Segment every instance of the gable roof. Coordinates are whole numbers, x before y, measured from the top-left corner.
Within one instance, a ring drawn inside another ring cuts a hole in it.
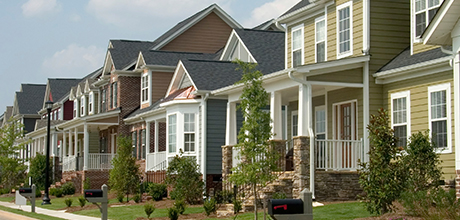
[[[437,59],[449,56],[451,56],[447,54],[442,52],[440,47],[438,48],[423,52],[411,55],[410,48],[411,47],[407,47],[407,48],[378,70],[377,73],[399,68],[413,65],[428,61]]]
[[[150,49],[154,50],[158,50],[173,40],[188,29],[212,12],[216,13],[219,17],[225,21],[230,27],[235,28],[242,28],[242,26],[231,17],[222,9],[215,3],[180,22],[159,37],[154,41],[154,46]]]
[[[17,111],[15,112],[22,115],[31,114],[38,114],[38,112],[42,107],[43,102],[46,89],[46,85],[42,84],[21,84],[21,91],[17,92],[16,93]]]
[[[167,51],[151,50],[149,51],[145,51],[141,52],[141,53],[146,64],[147,65],[157,65],[172,66],[176,66],[179,60],[184,59],[213,59],[215,58],[215,54],[200,53],[190,52],[181,52]]]
[[[431,21],[428,26],[422,34],[421,38],[422,38],[424,44],[439,45],[452,45],[452,40],[451,33],[460,19],[460,14],[458,13],[460,10],[460,1],[450,0],[444,0],[440,7],[438,9],[435,15]]]
[[[110,40],[111,47],[109,48],[107,53],[110,54],[113,64],[117,70],[122,70],[128,68],[134,64],[140,51],[146,51],[153,46],[153,42],[147,41],[142,41],[120,40]]]
[[[59,100],[66,94],[67,94],[71,87],[76,85],[82,80],[80,79],[66,79],[50,78],[52,79],[48,79],[48,89],[50,93],[49,97],[51,102],[52,101],[54,102]]]
[[[292,12],[295,12],[299,10],[299,12],[301,8],[302,9],[312,3],[309,2],[312,0],[302,0],[295,5],[289,9],[284,13],[280,16],[280,18],[285,17],[286,17],[292,13],[293,15],[294,13]]]

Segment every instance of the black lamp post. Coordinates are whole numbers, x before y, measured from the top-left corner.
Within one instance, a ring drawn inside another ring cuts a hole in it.
[[[52,203],[50,203],[49,192],[49,172],[50,166],[49,161],[50,155],[50,114],[53,106],[53,102],[51,101],[47,101],[45,104],[45,106],[47,110],[48,115],[47,128],[46,156],[45,185],[45,191],[43,199],[42,205],[47,205]]]

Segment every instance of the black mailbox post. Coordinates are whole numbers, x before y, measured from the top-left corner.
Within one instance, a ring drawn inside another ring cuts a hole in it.
[[[36,187],[34,183],[31,188],[21,188],[19,189],[19,193],[22,197],[23,196],[31,202],[31,212],[35,212],[35,195]]]
[[[268,207],[268,211],[269,215],[282,214],[303,214],[304,212],[303,201],[300,199],[270,199],[269,202]]]

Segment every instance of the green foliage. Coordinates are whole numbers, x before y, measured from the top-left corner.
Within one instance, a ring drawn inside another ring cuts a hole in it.
[[[45,187],[45,183],[46,163],[46,156],[41,154],[37,153],[35,157],[31,159],[30,163],[30,167],[29,171],[28,176],[32,178],[32,182],[38,187],[36,188],[44,189]],[[53,182],[52,181],[51,174],[49,177],[49,183]],[[51,166],[52,163],[51,158],[49,161]]]
[[[172,207],[167,209],[168,215],[168,217],[172,220],[177,220],[179,217],[179,212],[176,207]]]
[[[136,193],[138,186],[140,182],[140,176],[139,165],[136,164],[136,160],[132,154],[132,142],[131,138],[124,136],[119,136],[117,139],[117,152],[116,157],[112,160],[113,168],[110,172],[109,183],[111,189],[118,193],[116,195],[125,194],[127,195]]]
[[[138,193],[134,195],[133,198],[133,199],[135,203],[139,203],[141,199],[141,195]]]
[[[66,182],[66,183],[62,185],[62,188],[61,186],[64,195],[71,195],[75,194],[76,189],[73,183],[74,182]]]
[[[59,198],[60,196],[61,198],[63,194],[63,190],[60,188],[50,188],[49,190],[49,194],[53,196],[55,196]]]
[[[367,209],[370,213],[375,213],[380,214],[392,211],[392,203],[399,197],[400,193],[404,188],[404,179],[405,175],[399,154],[400,151],[396,145],[396,140],[393,131],[390,126],[389,119],[387,111],[380,109],[377,115],[371,115],[370,123],[367,128],[369,132],[370,147],[369,152],[369,162],[361,163],[362,169],[358,171],[360,172],[359,182],[365,193],[363,199]]]
[[[40,188],[37,187],[36,190],[36,191],[35,195],[36,193],[35,197],[38,198],[42,196],[42,194]]]
[[[165,182],[172,186],[173,190],[170,194],[172,198],[177,199],[183,199],[190,204],[195,204],[201,201],[204,188],[204,183],[201,178],[201,174],[199,171],[199,166],[194,158],[178,155],[176,155],[169,164],[166,174],[166,178]]]
[[[162,199],[167,192],[167,185],[165,184],[155,183],[151,183],[150,185],[149,183],[148,190],[149,194],[155,201],[159,201],[162,200]]]
[[[422,217],[424,219],[460,219],[460,202],[456,198],[456,193],[455,189],[452,189],[447,192],[443,189],[439,188],[437,189],[433,188],[430,190],[421,190],[413,192],[407,191],[402,193],[400,201],[405,209],[405,212],[410,215]]]
[[[86,189],[91,189],[91,184],[90,179],[88,176],[83,182],[83,187],[86,191]]]
[[[224,191],[218,191],[215,196],[215,201],[216,199],[217,204],[221,204],[229,202],[230,203],[231,203],[234,197],[234,195],[232,191],[222,190]]]
[[[411,135],[409,144],[405,149],[406,154],[402,158],[403,164],[407,173],[406,183],[407,189],[411,192],[416,192],[422,190],[428,190],[437,187],[442,174],[442,172],[439,166],[441,162],[438,155],[435,151],[435,146],[430,140],[428,131],[424,132],[425,133],[419,132]]]
[[[27,141],[21,140],[24,133],[22,124],[12,120],[9,120],[9,122],[4,124],[0,129],[0,183],[4,188],[9,189],[20,184],[24,182],[26,178],[26,172],[27,166],[23,164],[24,160],[19,158],[19,153],[26,148],[25,147],[28,143]]]
[[[86,199],[82,196],[78,197],[78,199],[80,207],[84,207],[86,203]]]
[[[274,150],[272,150],[272,143],[269,141],[272,135],[270,121],[270,112],[263,111],[269,101],[269,95],[262,86],[262,73],[256,69],[257,64],[249,63],[245,63],[241,61],[236,61],[239,65],[239,69],[244,73],[240,82],[244,84],[244,88],[240,97],[241,102],[239,106],[245,119],[238,135],[238,144],[234,146],[239,152],[237,156],[240,159],[245,158],[237,166],[232,168],[232,173],[229,177],[229,181],[237,185],[250,185],[254,194],[254,200],[258,198],[257,194],[259,185],[264,187],[267,182],[273,181],[276,177],[272,172],[279,169],[277,165],[279,154]],[[257,202],[254,202],[254,213],[257,213]]]
[[[242,209],[242,202],[240,200],[236,199],[232,201],[232,203],[234,207],[234,212],[235,214],[241,211]]]
[[[66,207],[71,207],[71,206],[73,202],[74,201],[70,198],[66,198],[64,201],[66,205]]]
[[[121,193],[117,194],[117,198],[116,196],[118,202],[122,203],[123,201],[124,195]]]
[[[281,192],[276,192],[272,195],[272,199],[286,199],[286,194]]]
[[[153,204],[149,203],[148,203],[144,205],[144,210],[147,216],[147,218],[150,218],[150,216],[155,210],[155,206]]]
[[[7,194],[11,193],[10,192],[10,190],[5,188],[1,189],[0,190],[0,195]]]
[[[203,207],[205,211],[207,217],[208,216],[212,213],[215,213],[217,209],[217,203],[216,199],[212,198],[210,199],[206,199],[204,202]]]
[[[182,215],[185,212],[186,206],[185,200],[181,199],[177,200],[176,200],[174,204],[174,207],[177,209],[178,213]]]

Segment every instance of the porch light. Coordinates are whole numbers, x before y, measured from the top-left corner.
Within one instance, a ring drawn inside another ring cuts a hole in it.
[[[45,178],[45,191],[43,199],[42,205],[47,205],[51,204],[49,196],[49,172],[50,166],[49,162],[50,146],[50,116],[53,105],[53,103],[52,101],[48,101],[44,103],[47,110],[48,117],[47,124],[47,132],[46,159]]]

